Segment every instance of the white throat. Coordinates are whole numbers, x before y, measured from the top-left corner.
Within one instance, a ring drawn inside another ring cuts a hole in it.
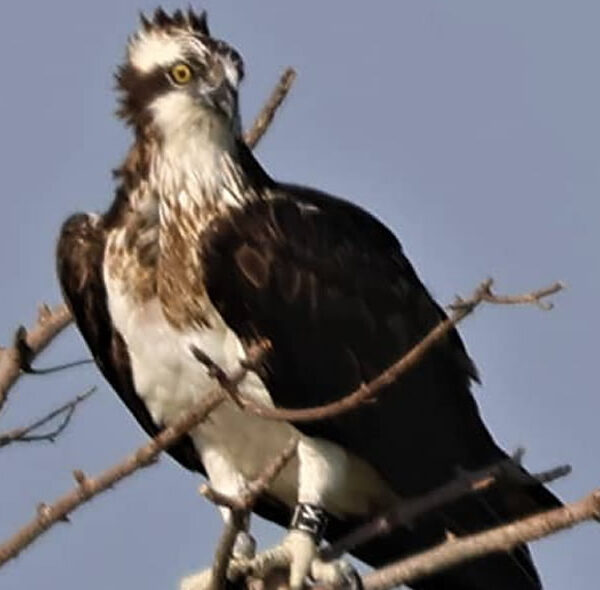
[[[215,192],[224,181],[223,174],[226,168],[232,165],[235,142],[233,135],[218,122],[209,119],[189,127],[182,127],[165,137],[151,162],[150,177],[150,185],[163,197],[170,197],[184,190],[193,198],[207,192]]]
[[[222,123],[211,118],[187,128],[180,128],[164,138],[151,160],[148,188],[157,195],[160,222],[180,211],[189,211],[193,217],[203,224],[213,216],[227,209],[240,207],[245,201],[241,181],[242,173],[236,158],[236,143],[234,135]]]

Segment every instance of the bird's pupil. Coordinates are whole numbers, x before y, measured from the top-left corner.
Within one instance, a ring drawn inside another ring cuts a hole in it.
[[[182,65],[175,66],[172,71],[172,74],[175,80],[180,83],[183,83],[188,81],[190,77],[190,72],[187,66],[180,64]]]

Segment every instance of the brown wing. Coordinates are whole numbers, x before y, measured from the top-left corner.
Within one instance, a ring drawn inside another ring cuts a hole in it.
[[[132,413],[148,435],[155,436],[161,428],[156,425],[141,398],[137,395],[133,381],[128,352],[123,339],[113,326],[108,309],[102,268],[106,233],[101,219],[85,214],[76,214],[69,218],[62,227],[57,248],[57,270],[64,297],[72,312],[78,327],[103,375]],[[170,448],[169,452],[175,460],[188,469],[204,473],[204,468],[190,438],[186,436]]]
[[[335,400],[368,381],[401,356],[445,316],[427,292],[392,234],[371,216],[351,204],[313,190],[289,185],[279,185],[276,199],[257,201],[216,222],[202,244],[208,294],[230,327],[246,342],[265,337],[272,345],[261,374],[275,405],[290,407],[318,406]],[[375,467],[401,497],[417,496],[453,479],[457,468],[478,469],[507,457],[493,440],[482,421],[468,384],[477,375],[455,330],[424,357],[423,362],[381,393],[376,403],[330,419],[296,425],[302,432],[338,443]],[[542,485],[525,488],[500,489],[455,503],[390,536],[378,539],[356,549],[356,556],[376,566],[444,540],[445,529],[465,535],[560,503]],[[526,547],[512,553],[488,557],[414,586],[426,590],[528,590],[541,587]],[[348,521],[330,524],[329,539],[348,532]]]

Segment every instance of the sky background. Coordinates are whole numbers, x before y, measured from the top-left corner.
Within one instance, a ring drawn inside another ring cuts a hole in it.
[[[395,231],[427,286],[445,304],[457,293],[468,294],[485,276],[494,276],[499,292],[520,292],[561,279],[570,286],[548,314],[534,308],[484,308],[462,325],[461,331],[484,379],[475,393],[487,423],[504,448],[527,447],[526,466],[535,471],[570,461],[575,473],[552,486],[564,500],[574,500],[600,484],[599,449],[598,335],[600,183],[600,80],[598,74],[600,4],[596,1],[511,0],[393,1],[371,2],[305,0],[301,2],[216,0],[204,2],[214,34],[231,42],[245,57],[247,77],[240,95],[244,120],[249,123],[285,65],[296,66],[299,77],[290,97],[257,152],[261,161],[276,178],[309,184],[345,197],[373,211]],[[0,228],[0,342],[8,343],[17,325],[33,320],[37,303],[60,301],[54,270],[54,244],[61,221],[76,210],[103,210],[113,197],[110,171],[124,155],[131,137],[114,118],[113,70],[123,55],[126,36],[137,26],[137,12],[156,5],[138,0],[5,2],[0,21],[0,176],[2,180]],[[101,590],[108,588],[173,589],[181,576],[208,563],[220,528],[218,512],[196,494],[199,479],[165,457],[158,466],[143,471],[74,514],[70,525],[59,525],[0,572],[2,590],[42,588]],[[92,366],[51,377],[22,378],[0,419],[0,431],[22,424],[97,383],[100,391],[82,407],[67,432],[54,445],[14,446],[0,450],[0,540],[31,517],[39,501],[49,501],[71,488],[74,467],[94,475],[146,440],[139,427]],[[600,526],[589,524],[535,544],[533,550],[548,590],[597,588]],[[86,356],[81,340],[72,328],[38,362],[39,366]],[[281,532],[261,523],[253,530],[264,546],[277,541]]]

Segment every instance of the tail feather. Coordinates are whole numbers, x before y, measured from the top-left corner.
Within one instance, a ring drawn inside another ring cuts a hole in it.
[[[560,502],[545,486],[537,485],[528,487],[491,489],[487,492],[462,499],[445,508],[414,523],[410,529],[400,528],[388,536],[373,540],[354,552],[357,557],[372,566],[377,567],[433,547],[443,541],[448,531],[459,536],[476,533],[545,510],[561,506]],[[415,590],[542,590],[541,582],[527,546],[522,545],[509,552],[496,553],[461,564],[411,584]]]
[[[484,493],[467,497],[413,523],[410,528],[400,527],[390,535],[379,537],[355,549],[352,553],[359,559],[369,565],[376,568],[429,549],[444,541],[448,530],[460,536],[475,533],[543,511],[561,506],[561,502],[542,484],[524,487],[510,488],[493,488]],[[466,562],[410,584],[414,590],[542,590],[542,585],[527,547],[522,545],[509,552],[497,553]],[[261,516],[285,526],[289,522],[290,510],[270,496],[263,496],[259,500],[255,509]],[[332,519],[329,524],[327,537],[330,542],[334,542],[354,530],[361,522]]]

